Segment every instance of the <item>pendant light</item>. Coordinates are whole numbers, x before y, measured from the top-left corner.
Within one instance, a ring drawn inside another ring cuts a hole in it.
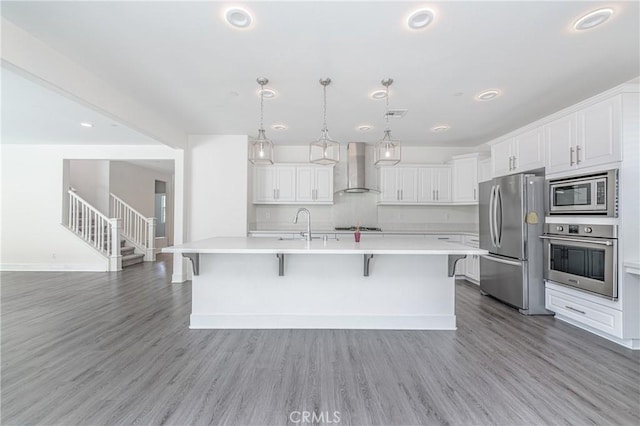
[[[385,86],[386,100],[386,111],[385,115],[386,119],[386,127],[383,138],[375,145],[374,158],[375,165],[380,166],[386,165],[387,166],[395,165],[399,163],[401,159],[401,150],[400,141],[393,140],[391,136],[391,130],[389,124],[389,86],[393,83],[393,79],[388,78],[381,81],[382,85]]]
[[[323,126],[320,138],[310,144],[309,155],[309,161],[313,163],[325,165],[335,164],[339,162],[340,146],[338,142],[332,139],[329,134],[326,121],[327,111],[326,89],[331,82],[331,78],[327,78],[323,79],[320,79],[320,83],[323,87]]]
[[[258,137],[251,144],[249,154],[249,161],[254,164],[273,164],[273,143],[266,137],[263,125],[264,87],[269,81],[267,78],[261,77],[256,80],[261,87],[260,92],[260,127],[258,131]]]

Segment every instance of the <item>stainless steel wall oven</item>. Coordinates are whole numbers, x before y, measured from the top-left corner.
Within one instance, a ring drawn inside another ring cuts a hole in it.
[[[545,240],[544,248],[545,262],[545,279],[614,300],[618,298],[617,273],[617,225],[612,225],[545,224],[545,235],[539,237]]]

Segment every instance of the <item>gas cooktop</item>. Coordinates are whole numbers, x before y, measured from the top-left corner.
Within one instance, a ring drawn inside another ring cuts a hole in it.
[[[377,227],[371,227],[361,226],[359,227],[360,231],[369,231],[382,232],[381,228]],[[352,226],[348,227],[335,227],[334,229],[337,231],[353,231],[355,232],[357,228],[356,226]]]

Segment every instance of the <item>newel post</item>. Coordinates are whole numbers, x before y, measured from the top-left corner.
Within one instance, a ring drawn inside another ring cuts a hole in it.
[[[155,248],[156,219],[156,218],[147,218],[147,240],[144,261],[155,261],[156,257]]]
[[[118,271],[122,270],[122,261],[120,241],[121,241],[121,225],[122,221],[118,218],[109,218],[110,227],[111,247],[111,253],[109,257],[109,271]]]

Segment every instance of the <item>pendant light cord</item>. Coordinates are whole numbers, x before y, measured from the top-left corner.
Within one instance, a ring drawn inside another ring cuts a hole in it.
[[[263,115],[264,95],[264,84],[261,84],[260,99],[261,100],[260,107],[260,130],[264,131],[263,124]]]
[[[386,111],[386,115],[385,113],[386,123],[386,131],[388,131],[390,130],[389,125],[389,85],[386,85],[385,87]]]
[[[324,104],[323,111],[323,130],[327,132],[327,105],[326,90],[327,86],[323,84],[323,106]]]

